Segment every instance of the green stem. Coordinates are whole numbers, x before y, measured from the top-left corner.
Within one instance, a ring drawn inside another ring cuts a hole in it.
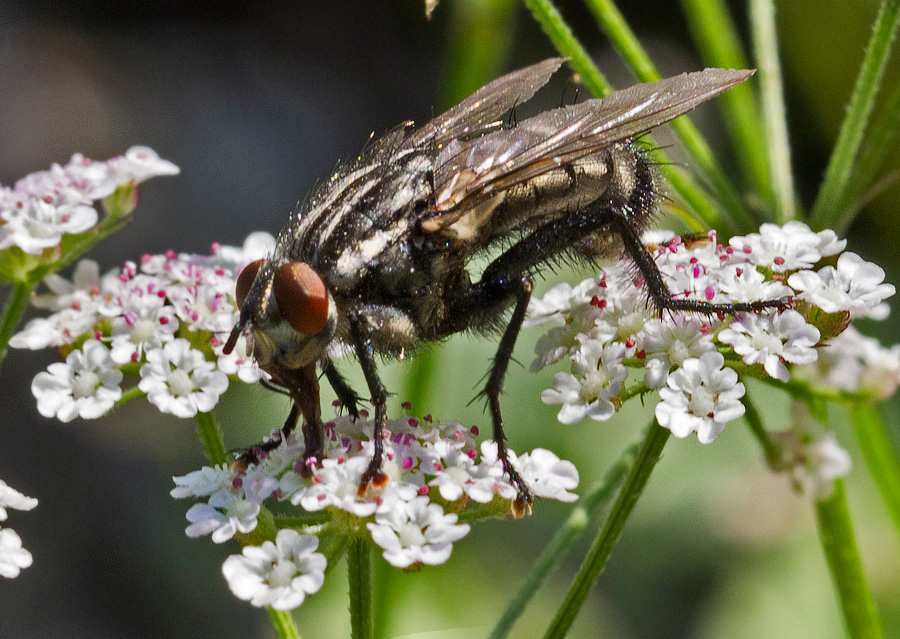
[[[18,282],[13,284],[6,301],[0,320],[0,366],[7,355],[9,340],[13,335],[30,301],[32,292],[36,284]]]
[[[810,218],[811,225],[815,228],[830,228],[847,225],[842,218],[845,212],[840,209],[842,194],[848,183],[881,82],[897,30],[900,25],[900,0],[883,0],[866,51],[847,111]]]
[[[851,639],[882,639],[883,633],[873,598],[864,574],[861,561],[856,544],[842,480],[836,480],[833,493],[829,498],[815,502],[820,538],[840,600],[847,629]]]
[[[762,121],[752,83],[746,82],[731,89],[718,98],[725,117],[725,123],[736,152],[737,160],[763,200],[771,206],[773,202],[769,177],[768,154]],[[737,29],[724,0],[682,0],[682,5],[694,40],[707,66],[742,69],[750,66],[741,44]]]
[[[872,180],[881,168],[887,155],[896,147],[896,141],[900,131],[900,82],[896,82],[885,101],[884,108],[873,120],[866,136],[857,161],[853,165],[848,185],[843,195],[841,210],[847,210],[847,215],[843,216],[834,229],[839,235],[843,235],[856,213],[875,193],[866,191],[873,187]]]
[[[687,117],[679,117],[669,124],[693,159],[694,163],[710,181],[739,227],[745,229],[755,228],[754,220],[750,216],[733,184],[716,161],[712,151],[699,131]],[[586,0],[586,3],[597,21],[600,28],[610,39],[613,45],[641,82],[652,82],[661,79],[661,75],[612,0]]]
[[[524,583],[508,606],[490,634],[491,639],[500,639],[508,636],[514,625],[538,590],[546,581],[550,574],[587,526],[591,519],[609,500],[635,462],[641,443],[637,442],[626,449],[615,463],[609,468],[601,481],[587,493],[575,508],[536,561]]]
[[[637,501],[643,491],[669,437],[670,431],[663,428],[654,420],[649,429],[634,464],[616,501],[602,529],[593,544],[554,619],[544,636],[548,638],[562,637],[566,634],[608,560],[610,553]]]
[[[351,639],[372,639],[374,635],[374,624],[372,612],[371,546],[369,540],[361,536],[351,541],[347,555],[351,621]]]
[[[766,461],[769,467],[773,469],[778,469],[782,464],[782,454],[781,449],[771,438],[765,428],[761,417],[755,405],[750,398],[749,394],[745,394],[741,401],[745,407],[745,413],[744,417],[748,424],[752,433],[756,438],[762,447]]]
[[[590,56],[574,36],[571,30],[553,4],[551,0],[524,0],[526,5],[559,52],[570,59],[570,65],[594,96],[602,97],[612,91],[612,87],[593,62]],[[730,234],[738,229],[732,221],[722,218],[720,208],[697,185],[675,166],[667,164],[668,158],[661,152],[658,157],[661,164],[660,170],[680,196],[690,207],[696,222],[694,226],[707,228],[728,225],[720,229]],[[653,144],[649,137],[644,138],[648,146]]]
[[[214,415],[212,412],[198,412],[195,417],[198,434],[203,445],[207,457],[212,465],[216,466],[228,463],[228,457],[221,433]]]
[[[776,221],[781,224],[796,217],[796,195],[793,179],[781,69],[778,51],[775,10],[772,0],[750,0],[751,29],[760,77],[763,116],[765,124],[771,184],[774,192]]]
[[[267,606],[271,622],[277,634],[280,639],[300,639],[300,635],[294,623],[291,613],[287,611],[279,611]]]
[[[898,532],[900,532],[900,462],[897,451],[888,435],[887,428],[877,408],[870,404],[863,404],[852,407],[851,416],[857,438],[869,470],[880,490],[888,511]]]

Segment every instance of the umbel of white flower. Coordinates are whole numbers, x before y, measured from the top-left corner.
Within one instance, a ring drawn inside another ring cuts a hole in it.
[[[357,537],[366,530],[391,565],[404,569],[444,563],[450,558],[453,544],[467,535],[471,526],[458,523],[458,513],[469,507],[488,507],[487,514],[509,513],[518,492],[504,475],[493,442],[483,442],[479,449],[474,438],[478,428],[466,428],[457,422],[433,423],[430,417],[419,419],[407,416],[389,422],[384,442],[387,482],[383,488],[359,495],[359,483],[373,452],[371,422],[342,417],[327,423],[325,453],[320,465],[307,472],[302,439],[292,434],[258,462],[243,470],[230,467],[206,467],[175,479],[172,497],[201,499],[187,511],[188,526],[186,532],[191,538],[209,535],[216,544],[256,531],[266,501],[281,502],[281,511],[289,504],[308,512],[321,512],[332,517],[322,534]],[[325,558],[315,553],[318,539],[290,530],[280,530],[274,543],[270,539],[257,546],[248,546],[226,560],[222,570],[234,594],[256,606],[270,605],[278,609],[292,609],[317,590],[324,579]],[[537,497],[573,502],[579,474],[573,465],[549,451],[540,449],[511,458]]]
[[[569,425],[585,418],[609,420],[627,399],[660,389],[654,413],[659,423],[681,439],[695,432],[702,443],[713,442],[728,423],[743,416],[745,388],[738,373],[783,382],[793,381],[884,399],[894,393],[900,383],[900,345],[884,349],[874,340],[862,336],[849,325],[857,316],[883,320],[889,312],[884,300],[896,292],[893,285],[884,283],[884,270],[852,253],[842,252],[846,244],[829,231],[814,233],[803,223],[791,222],[783,226],[764,224],[758,234],[732,238],[727,246],[717,243],[714,231],[703,241],[685,242],[675,234],[654,232],[653,246],[656,263],[673,293],[687,298],[722,304],[791,297],[793,309],[708,317],[679,312],[657,313],[648,303],[644,282],[625,266],[612,267],[574,287],[562,283],[532,303],[528,323],[553,325],[537,343],[533,371],[566,359],[570,370],[554,374],[553,387],[541,393],[544,403],[561,405],[559,420]],[[825,458],[814,453],[822,438],[806,439],[810,449],[803,459]],[[629,370],[638,376],[629,386]],[[831,465],[847,471],[850,464]]]

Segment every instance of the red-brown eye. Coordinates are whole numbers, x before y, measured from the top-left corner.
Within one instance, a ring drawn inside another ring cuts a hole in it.
[[[248,264],[241,272],[238,277],[236,285],[235,294],[238,308],[241,308],[249,292],[253,282],[264,260],[260,259]]]
[[[326,326],[329,308],[328,295],[324,283],[311,267],[302,262],[293,262],[281,266],[276,272],[274,278],[274,292],[280,313],[296,331],[309,335],[319,334]]]

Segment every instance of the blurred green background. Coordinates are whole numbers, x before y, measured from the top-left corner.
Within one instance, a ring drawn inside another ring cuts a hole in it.
[[[409,117],[422,121],[501,73],[555,54],[547,40],[518,2],[444,0],[430,22],[415,1],[373,2],[140,3],[96,0],[79,3],[38,2],[0,5],[0,182],[6,184],[77,152],[102,160],[134,144],[148,144],[181,167],[182,175],[144,184],[133,224],[91,255],[105,269],[168,249],[205,253],[213,241],[238,245],[251,230],[278,231],[294,203],[341,158],[352,158],[368,138]],[[184,536],[186,503],[170,500],[171,476],[187,473],[205,462],[191,422],[164,417],[139,401],[102,420],[64,425],[39,418],[29,389],[32,376],[54,359],[54,353],[12,351],[0,373],[3,415],[0,478],[41,502],[32,513],[12,513],[9,521],[36,560],[16,581],[0,580],[0,637],[273,637],[266,614],[232,597],[219,571],[223,558],[238,548]],[[765,468],[759,447],[742,424],[731,424],[713,446],[672,440],[571,637],[657,638],[831,638],[845,635],[835,594],[817,540],[811,505]],[[457,638],[486,635],[569,507],[541,500],[529,519],[479,523],[444,566],[406,575],[376,559],[377,634],[381,637]],[[877,8],[873,0],[822,2],[786,0],[777,4],[795,170],[803,203],[809,206],[830,152]],[[527,373],[539,329],[525,331],[518,345],[503,404],[512,446],[519,452],[545,446],[577,464],[586,489],[649,422],[653,399],[644,410],[633,401],[611,422],[562,426],[538,398],[553,372]],[[388,388],[414,404],[413,412],[490,428],[478,404],[467,405],[494,349],[492,342],[461,336],[431,350],[425,358],[384,366]],[[860,462],[846,484],[861,550],[888,636],[900,636],[900,543],[866,470]],[[701,67],[677,2],[646,0],[620,6],[665,76]],[[886,267],[889,282],[898,283],[900,186],[894,181],[870,202],[849,233],[849,249]],[[272,393],[235,384],[219,410],[229,448],[249,445],[283,419],[288,405]],[[303,637],[348,637],[345,571],[339,565],[296,615]],[[536,599],[512,636],[540,637],[589,543],[584,540]],[[633,82],[579,2],[558,3],[601,68],[620,88]],[[771,428],[787,424],[787,398],[750,386]],[[726,163],[732,161],[714,108],[704,107],[694,117]],[[896,318],[861,328],[891,344],[898,334]],[[860,460],[842,411],[833,409],[838,439]],[[546,108],[559,103],[565,81],[560,76],[535,103]],[[577,281],[586,275],[561,272],[539,285],[539,294],[560,278]],[[365,387],[352,361],[342,366],[358,389]],[[883,174],[900,168],[900,153],[893,153]],[[896,401],[886,407],[897,440]],[[887,81],[900,79],[896,54]],[[746,8],[732,3],[743,29]]]

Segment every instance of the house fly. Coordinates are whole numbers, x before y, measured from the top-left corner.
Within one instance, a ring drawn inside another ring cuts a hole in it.
[[[483,390],[502,467],[520,494],[515,505],[519,514],[531,505],[531,493],[508,458],[499,396],[532,291],[532,279],[548,264],[562,260],[588,262],[625,254],[646,281],[648,301],[657,311],[678,310],[708,314],[756,311],[785,304],[778,300],[733,304],[715,304],[672,296],[641,237],[655,209],[658,195],[652,164],[632,141],[635,137],[686,112],[749,78],[754,71],[711,69],[635,86],[509,124],[499,119],[533,95],[565,61],[556,57],[516,71],[493,81],[420,128],[406,121],[367,146],[356,160],[341,165],[292,214],[271,257],[249,264],[238,277],[236,294],[241,313],[225,347],[229,353],[242,333],[260,368],[272,377],[266,384],[288,394],[294,403],[281,433],[288,434],[302,415],[307,461],[314,464],[323,449],[318,368],[352,416],[358,417],[359,398],[334,366],[336,355],[349,347],[360,363],[374,410],[374,456],[360,480],[360,494],[387,481],[382,462],[387,392],[377,373],[376,356],[396,356],[463,331],[501,335]],[[475,269],[473,258],[493,253],[486,267]],[[259,447],[242,455],[245,463],[255,460]],[[261,450],[273,449],[279,442],[267,441]]]

